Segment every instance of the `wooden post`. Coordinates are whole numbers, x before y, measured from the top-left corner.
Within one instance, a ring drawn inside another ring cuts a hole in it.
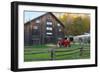
[[[55,49],[51,49],[51,60],[55,60]]]
[[[80,47],[80,56],[82,56],[83,52],[83,47]]]
[[[82,56],[83,52],[83,39],[81,38],[79,38],[80,42],[80,56]]]

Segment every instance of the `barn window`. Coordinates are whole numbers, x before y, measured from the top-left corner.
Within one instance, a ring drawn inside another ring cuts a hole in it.
[[[61,32],[61,29],[59,29],[59,32]]]
[[[48,35],[52,35],[52,33],[50,32],[45,33]]]
[[[48,20],[52,18],[50,17],[49,15],[47,18]]]
[[[38,26],[34,26],[33,29],[38,29]]]
[[[52,22],[48,22],[45,24],[49,25],[52,25]]]
[[[46,30],[52,30],[52,27],[46,27]]]
[[[60,26],[59,22],[57,25],[58,26]]]
[[[36,23],[40,23],[40,20],[36,20]]]

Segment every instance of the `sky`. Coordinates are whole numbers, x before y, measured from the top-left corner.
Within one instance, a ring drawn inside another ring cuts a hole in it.
[[[38,17],[46,13],[47,12],[41,12],[29,11],[25,11],[24,14],[24,23],[28,22],[28,21]]]
[[[37,11],[39,12],[35,11],[24,11],[24,23],[25,23],[40,16],[46,13],[48,12],[41,12]],[[57,17],[62,16],[66,14],[67,15],[69,15],[69,13],[60,12],[62,13],[53,12],[53,14]],[[70,13],[70,16],[76,17],[79,16],[83,17],[87,15],[83,14]]]

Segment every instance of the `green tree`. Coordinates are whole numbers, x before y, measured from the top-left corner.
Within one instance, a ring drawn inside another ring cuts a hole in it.
[[[78,15],[77,13],[76,17],[73,17],[72,15],[64,13],[64,14],[59,17],[59,20],[63,23],[65,27],[65,32],[64,30],[65,35],[80,35],[86,33],[84,32],[89,32],[90,28],[90,17],[88,15],[84,15],[84,17],[82,16],[78,16]]]

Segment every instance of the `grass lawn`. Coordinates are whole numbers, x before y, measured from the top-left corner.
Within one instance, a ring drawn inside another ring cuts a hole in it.
[[[62,60],[66,59],[64,60],[77,59],[85,59],[90,58],[90,45],[89,44],[85,44],[83,45],[84,49],[83,47],[84,51],[83,49],[82,54],[81,56],[80,53],[81,55],[79,47],[80,48],[81,47],[80,44],[72,44],[71,47],[62,47],[58,48],[54,45],[51,46],[51,44],[49,45],[45,44],[47,45],[43,45],[29,46],[25,46],[24,49],[24,61],[28,61],[26,62],[31,61],[40,61],[44,60],[42,61],[46,60],[50,60],[54,59],[55,60]],[[52,55],[51,50],[53,49],[54,50],[53,54],[53,58],[52,56],[51,53]]]

